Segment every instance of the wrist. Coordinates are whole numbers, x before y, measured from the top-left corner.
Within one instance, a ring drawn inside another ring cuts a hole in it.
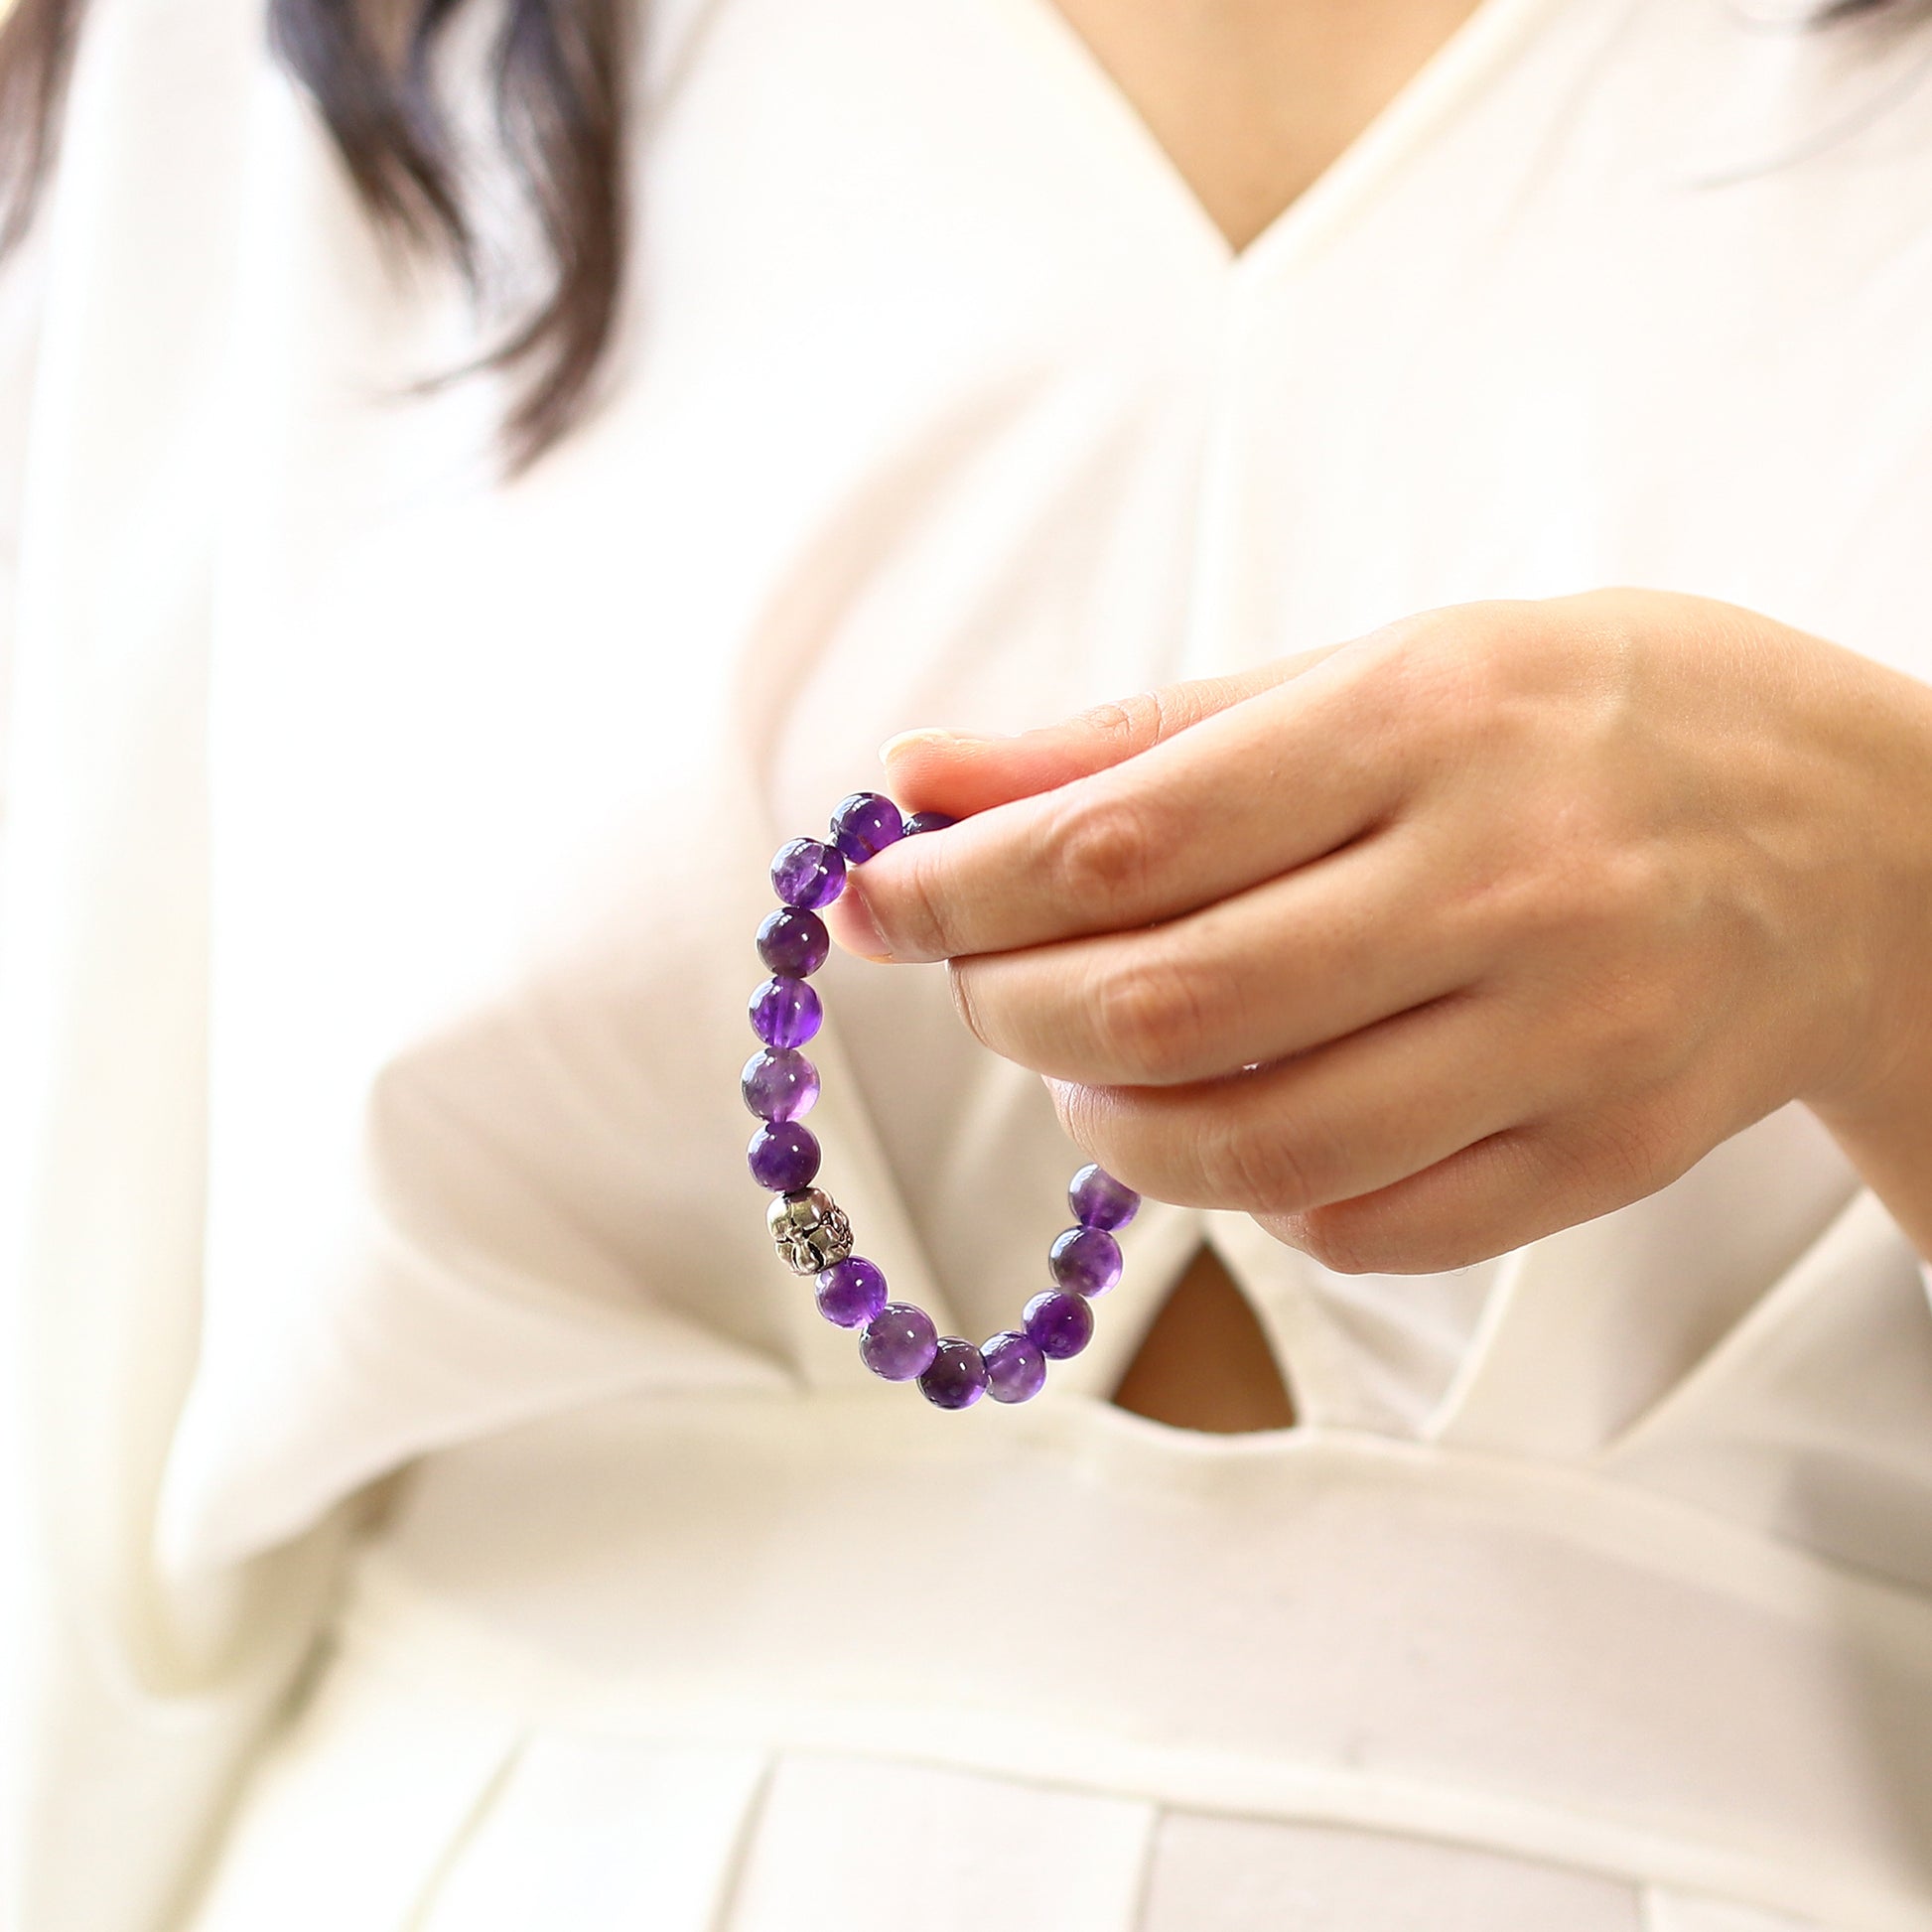
[[[1866,716],[1858,803],[1848,815],[1842,848],[1847,875],[1861,883],[1854,901],[1863,907],[1863,942],[1853,948],[1848,990],[1840,1003],[1842,1046],[1817,1086],[1800,1096],[1834,1133],[1864,1135],[1906,1115],[1932,1114],[1932,686],[1860,659],[1876,677],[1862,681],[1858,710]]]

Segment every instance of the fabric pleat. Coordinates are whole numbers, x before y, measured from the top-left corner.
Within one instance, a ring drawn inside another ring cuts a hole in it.
[[[755,1814],[767,1760],[762,1752],[737,1749],[653,1748],[635,1741],[544,1730],[526,1740],[489,1802],[458,1848],[420,1920],[419,1932],[526,1932],[545,1925],[577,1932],[712,1932],[726,1898],[747,1820]]]
[[[921,1765],[798,1752],[778,1763],[750,1844],[736,1898],[719,1932],[1133,1932],[1153,1809],[1142,1803]]]
[[[1133,1932],[1493,1932],[1497,1926],[1545,1926],[1552,1932],[1642,1932],[1638,1891],[1626,1883],[1464,1847],[1342,1828],[1174,1813],[1163,1818],[1156,1833],[1145,1905]]]
[[[366,1672],[331,1672],[259,1763],[204,1900],[188,1923],[201,1932],[418,1932],[424,1907],[445,1868],[515,1755],[519,1727],[500,1713],[428,1698]]]

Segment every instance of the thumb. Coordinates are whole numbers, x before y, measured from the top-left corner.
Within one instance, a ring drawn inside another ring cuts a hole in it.
[[[1013,736],[997,737],[932,728],[902,732],[880,749],[890,793],[909,810],[942,812],[958,818],[1059,786],[1130,759],[1205,718],[1307,671],[1341,646],[1332,644],[1238,673],[1183,682],[1094,707],[1061,722]]]

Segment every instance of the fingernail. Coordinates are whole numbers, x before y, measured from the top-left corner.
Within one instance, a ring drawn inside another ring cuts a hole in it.
[[[942,728],[920,728],[897,733],[884,742],[878,754],[881,762],[888,764],[901,752],[915,745],[927,745],[952,749],[964,748],[996,742],[994,735],[963,732]]]
[[[843,915],[848,943],[863,957],[874,963],[891,963],[893,957],[889,944],[873,916],[860,891],[854,890],[844,896],[846,908]]]

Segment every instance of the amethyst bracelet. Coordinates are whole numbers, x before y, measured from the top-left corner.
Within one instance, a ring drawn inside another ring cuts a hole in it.
[[[832,816],[829,842],[805,838],[789,841],[774,857],[770,879],[780,904],[758,928],[758,952],[771,974],[752,995],[749,1019],[762,1046],[744,1066],[741,1083],[745,1104],[760,1122],[747,1150],[753,1179],[775,1195],[766,1218],[780,1257],[795,1274],[816,1276],[816,1303],[828,1321],[860,1330],[859,1354],[866,1367],[890,1382],[915,1380],[926,1399],[942,1409],[965,1409],[987,1394],[1004,1403],[1026,1402],[1043,1388],[1048,1360],[1077,1356],[1093,1334],[1092,1301],[1119,1281],[1123,1261],[1114,1233],[1133,1219],[1141,1197],[1095,1165],[1080,1168],[1069,1184],[1068,1200],[1077,1224],[1054,1238],[1047,1259],[1053,1284],[1025,1304],[1019,1324],[977,1345],[961,1337],[939,1335],[930,1315],[912,1304],[893,1301],[879,1265],[855,1253],[849,1220],[815,1181],[821,1159],[819,1143],[802,1121],[821,1091],[817,1070],[800,1050],[819,1032],[823,1009],[809,978],[829,957],[830,935],[818,914],[843,892],[848,871],[904,837],[934,831],[955,822],[941,813],[901,814],[890,797],[861,791],[844,799]]]

